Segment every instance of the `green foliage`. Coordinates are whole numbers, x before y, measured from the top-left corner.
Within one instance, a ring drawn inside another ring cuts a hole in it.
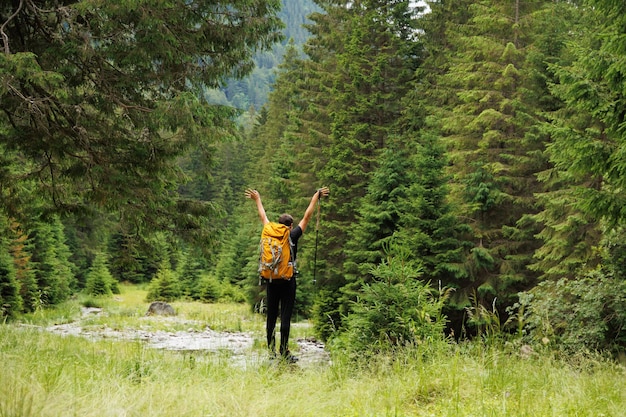
[[[130,234],[121,232],[112,233],[107,251],[109,255],[109,268],[113,276],[120,282],[141,283],[149,281],[151,276],[148,275],[146,263],[146,248],[140,236]]]
[[[515,349],[486,347],[477,343],[433,343],[370,358],[362,363],[347,361],[338,353],[331,363],[317,364],[301,361],[297,369],[269,366],[259,358],[265,347],[256,345],[242,354],[233,355],[226,352],[184,352],[153,348],[145,342],[122,340],[113,343],[110,338],[66,337],[19,323],[0,326],[0,412],[2,416],[43,417],[66,415],[68,410],[83,417],[102,416],[103,411],[155,417],[211,414],[223,416],[242,415],[262,417],[296,415],[304,417],[369,416],[414,416],[425,415],[467,417],[479,415],[518,417],[546,415],[546,410],[557,416],[619,416],[626,407],[623,366],[598,355],[557,357],[549,352],[537,349],[529,356],[523,356]],[[189,328],[189,320],[211,323],[211,330],[252,333],[256,339],[263,336],[263,318],[250,313],[244,306],[190,303],[176,310],[184,323],[146,318],[129,312],[145,311],[143,297],[134,297],[135,290],[125,287],[124,307],[121,311],[106,300],[104,314],[96,320],[105,328],[140,332],[144,336],[158,330],[157,336],[168,334],[173,337]],[[63,318],[80,317],[79,300],[71,300],[72,306],[38,313],[39,323],[45,328]],[[51,393],[65,392],[51,401]],[[135,299],[138,303],[126,304],[128,299]],[[159,398],[159,407],[155,407],[154,398]],[[24,323],[33,323],[30,316]]]
[[[178,274],[180,279],[182,295],[193,299],[197,299],[197,290],[202,274],[205,269],[204,263],[197,253],[190,248],[187,248],[187,252],[178,269]]]
[[[290,68],[285,86],[289,105],[286,137],[294,156],[294,176],[302,185],[299,189],[312,191],[320,185],[329,185],[332,197],[322,203],[322,219],[323,227],[318,244],[318,259],[323,259],[323,266],[317,269],[317,280],[325,286],[340,288],[346,284],[346,273],[355,276],[359,257],[376,257],[376,245],[384,232],[371,239],[373,247],[357,247],[358,243],[348,248],[355,256],[348,260],[346,248],[351,228],[357,219],[362,198],[366,195],[370,181],[379,161],[379,156],[394,133],[401,114],[401,97],[409,90],[416,58],[412,28],[415,22],[415,13],[406,2],[359,1],[352,3],[350,7],[334,2],[317,2],[323,11],[310,15],[312,24],[307,25],[312,34],[303,48],[308,57]],[[335,313],[336,303],[315,305],[316,322],[327,323],[330,315],[335,325],[340,327],[341,316]],[[328,300],[324,297],[319,297],[314,303]],[[350,268],[344,271],[344,264]]]
[[[240,284],[232,284],[225,282],[221,282],[221,294],[220,301],[224,302],[239,303],[245,303],[247,299],[245,291]]]
[[[566,104],[565,109],[553,113],[551,123],[547,128],[555,138],[547,151],[557,170],[566,174],[576,200],[575,208],[594,218],[603,218],[614,224],[619,224],[624,218],[623,208],[626,197],[624,193],[625,152],[626,134],[623,123],[624,105],[624,84],[622,58],[626,52],[622,41],[625,33],[624,24],[624,5],[606,1],[589,1],[594,7],[585,8],[575,41],[570,42],[568,51],[574,58],[573,62],[551,67],[559,79],[552,89],[553,94]]]
[[[160,301],[171,302],[181,297],[182,293],[179,277],[166,263],[162,263],[156,274],[150,283],[146,297],[146,301]]]
[[[89,216],[82,216],[76,215],[70,216],[66,216],[61,219],[63,224],[68,248],[70,253],[70,260],[75,267],[74,269],[77,289],[83,289],[85,285],[86,275],[95,258],[96,254],[104,250],[108,243],[111,236],[111,232],[115,229],[115,222],[113,216],[103,213],[98,213],[94,212]]]
[[[19,290],[23,303],[23,311],[27,313],[33,312],[42,305],[41,294],[38,287],[35,272],[31,264],[31,255],[28,248],[28,236],[21,225],[16,222],[12,222],[10,226],[8,235],[11,237],[10,250],[11,257],[15,267],[16,279],[19,285]]]
[[[214,275],[210,274],[204,274],[200,279],[198,283],[198,288],[196,292],[196,296],[200,301],[207,302],[215,302],[219,300],[222,296],[222,287],[220,282]]]
[[[435,283],[440,288],[455,288],[448,302],[455,309],[462,308],[466,302],[468,290],[472,285],[468,279],[472,275],[471,265],[466,261],[473,248],[471,227],[467,223],[467,219],[455,212],[455,206],[450,202],[449,177],[445,170],[448,160],[442,144],[438,137],[427,131],[422,131],[416,138],[407,132],[408,137],[414,137],[416,142],[408,150],[412,153],[411,164],[411,179],[399,224],[397,235],[399,244],[411,248],[413,257],[421,262],[423,269],[423,279]]]
[[[346,332],[338,337],[336,348],[349,352],[356,357],[364,355],[370,356],[383,352],[388,352],[401,347],[416,347],[423,343],[443,340],[443,330],[447,322],[441,313],[445,297],[438,297],[430,285],[419,280],[421,269],[409,262],[406,250],[394,253],[399,248],[391,246],[386,258],[371,271],[375,281],[364,285],[346,320]]]
[[[241,80],[229,79],[224,87],[219,93],[215,90],[208,93],[215,97],[223,96],[221,102],[214,99],[207,99],[210,103],[229,104],[241,110],[260,109],[265,105],[276,79],[276,68],[280,65],[292,43],[299,49],[310,35],[305,28],[303,24],[307,22],[307,17],[311,12],[319,10],[313,0],[282,0],[278,16],[285,24],[283,41],[274,45],[271,51],[257,53],[254,57],[255,66],[250,75]]]
[[[388,146],[381,153],[379,158],[380,162],[370,181],[367,194],[363,199],[359,208],[359,216],[353,228],[348,232],[349,238],[346,244],[346,261],[343,266],[349,282],[354,281],[354,274],[358,277],[358,282],[369,282],[367,278],[373,265],[377,265],[384,256],[383,247],[401,226],[403,217],[408,212],[407,207],[408,189],[414,180],[413,171],[405,151],[393,146]]]
[[[196,147],[209,149],[212,142],[237,135],[234,109],[206,103],[199,97],[203,87],[219,87],[229,78],[246,76],[253,69],[253,53],[271,49],[274,43],[282,39],[279,0],[250,1],[244,0],[189,3],[183,0],[142,3],[123,1],[95,3],[74,0],[62,3],[46,0],[34,7],[23,7],[23,3],[2,4],[3,52],[0,56],[0,98],[3,108],[0,118],[0,146],[8,151],[2,158],[2,165],[8,167],[0,177],[3,193],[2,206],[21,221],[34,209],[77,213],[120,212],[119,220],[130,233],[144,235],[156,230],[166,230],[205,245],[214,244],[216,223],[209,221],[218,209],[210,202],[180,197],[178,188],[186,179],[178,164],[180,157]]]
[[[119,293],[119,288],[118,284],[109,271],[107,263],[106,254],[101,252],[97,253],[92,265],[89,270],[86,276],[85,291],[87,294],[96,296],[101,295],[110,295],[114,293]]]
[[[475,292],[470,298],[471,305],[465,308],[468,317],[467,324],[474,329],[476,336],[482,339],[485,343],[490,344],[500,342],[505,334],[507,322],[503,322],[500,317],[500,313],[496,307],[495,299],[490,309],[480,303],[479,298]]]
[[[599,253],[596,249],[602,238],[602,232],[599,221],[577,208],[579,198],[570,185],[570,181],[566,180],[567,176],[552,170],[539,178],[546,180],[552,188],[555,181],[561,186],[538,196],[538,201],[542,204],[543,210],[532,217],[534,221],[539,222],[543,228],[537,235],[543,242],[542,246],[536,250],[534,256],[536,260],[528,267],[533,270],[541,272],[540,278],[555,280],[562,278],[572,279],[586,269],[593,269],[600,261]]]
[[[516,294],[535,285],[538,273],[528,268],[542,242],[536,238],[541,226],[527,219],[539,211],[536,196],[545,190],[545,185],[536,180],[537,174],[549,168],[543,150],[549,136],[541,128],[546,106],[559,106],[558,100],[550,100],[548,62],[559,62],[567,33],[570,29],[567,10],[573,5],[556,5],[552,2],[510,3],[488,1],[484,2],[436,2],[431,6],[433,13],[425,16],[426,40],[429,53],[419,72],[425,81],[416,85],[417,89],[410,97],[417,101],[410,108],[413,115],[424,117],[423,130],[440,137],[439,141],[446,146],[448,203],[452,214],[472,231],[464,235],[457,225],[458,251],[448,246],[452,261],[442,272],[448,283],[459,290],[453,297],[457,308],[469,306],[471,294],[475,294],[485,311],[491,310],[496,302],[497,314],[506,320],[505,307],[516,301]],[[545,27],[550,27],[550,41],[546,39]]]
[[[14,316],[22,311],[22,299],[20,295],[20,289],[19,284],[16,278],[16,273],[14,264],[12,259],[9,255],[4,243],[4,239],[0,239],[0,318],[10,317]]]
[[[231,228],[231,232],[229,236],[225,236],[223,243],[222,250],[214,269],[216,277],[222,282],[231,283],[239,283],[245,280],[245,267],[247,262],[246,255],[250,253],[250,249],[254,247],[250,240],[251,229],[248,225],[239,226],[239,222],[233,222]],[[258,245],[259,234],[253,245]],[[248,205],[248,209],[252,208]]]
[[[547,342],[566,353],[603,350],[625,351],[626,345],[626,335],[623,330],[626,324],[626,281],[611,276],[598,269],[572,280],[564,278],[557,281],[545,281],[536,286],[525,300],[524,307],[528,314],[526,319],[527,331],[533,340]]]
[[[310,1],[152,2],[63,2],[45,0],[34,9],[9,2],[1,6],[3,40],[0,61],[0,204],[8,216],[8,239],[0,257],[10,253],[14,272],[4,268],[3,289],[17,286],[23,305],[10,310],[31,312],[66,299],[76,290],[107,294],[107,276],[95,254],[106,245],[112,282],[151,283],[149,296],[159,299],[241,300],[244,292],[257,308],[264,298],[256,274],[257,219],[240,195],[245,186],[260,188],[270,217],[286,210],[299,215],[317,186],[329,185],[332,197],[323,201],[315,286],[309,281],[314,264],[311,238],[301,240],[298,314],[312,316],[322,339],[350,340],[362,350],[392,350],[403,344],[418,344],[423,336],[413,300],[433,290],[424,281],[455,289],[442,308],[455,330],[466,327],[490,341],[508,330],[508,313],[518,320],[518,333],[563,344],[569,350],[623,348],[625,254],[620,226],[625,214],[624,43],[624,5],[618,1],[534,2],[430,2],[430,12],[418,18],[409,1]],[[421,266],[419,278],[393,283],[380,278],[395,268],[382,249],[392,239],[409,254],[405,261]],[[276,81],[266,107],[255,111],[268,89],[252,80]],[[288,38],[281,44],[279,16],[287,16]],[[307,27],[296,30],[304,10],[314,11]],[[232,79],[249,73],[255,61],[258,77],[238,82]],[[50,214],[57,211],[69,214],[61,224]],[[278,57],[285,57],[277,74],[273,73]]]
[[[41,221],[35,223],[31,229],[31,238],[29,250],[32,254],[31,263],[37,283],[37,287],[41,294],[41,301],[43,305],[54,305],[66,300],[71,294],[75,281],[72,264],[69,259],[70,254],[64,238],[63,226],[58,219],[53,219],[53,223],[45,223]]]
[[[330,284],[318,289],[311,310],[311,317],[315,327],[316,334],[324,341],[329,341],[342,330],[342,322],[348,314],[350,306],[345,303],[337,294],[341,294],[342,288]]]

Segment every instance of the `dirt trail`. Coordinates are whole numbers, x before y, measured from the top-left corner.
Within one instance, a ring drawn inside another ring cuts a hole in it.
[[[94,329],[84,327],[81,319],[70,323],[48,326],[46,330],[56,334],[80,336],[92,339],[139,340],[145,342],[149,347],[174,351],[189,352],[201,352],[228,353],[229,359],[233,365],[244,367],[256,363],[260,363],[268,359],[260,349],[254,349],[254,338],[252,334],[241,332],[219,332],[207,328],[201,331],[193,330],[171,332],[165,331],[150,331],[138,329],[115,330],[105,326]],[[330,363],[330,359],[321,342],[311,339],[297,339],[298,350],[296,354],[299,359],[298,364],[304,366],[324,365]],[[94,314],[101,314],[103,310],[92,308],[83,308],[82,313],[83,319]],[[184,323],[189,321],[175,317],[146,317],[146,319],[173,320]]]

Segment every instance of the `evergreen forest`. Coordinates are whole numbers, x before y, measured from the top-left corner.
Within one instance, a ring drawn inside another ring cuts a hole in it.
[[[329,187],[298,247],[298,316],[311,319],[320,338],[331,344],[372,351],[420,343],[439,334],[454,339],[515,337],[569,351],[592,350],[623,352],[626,347],[626,38],[626,4],[621,0],[432,0],[422,3],[405,0],[152,0],[10,0],[0,6],[0,315],[6,320],[63,302],[77,293],[114,294],[121,282],[147,286],[149,300],[236,301],[262,313],[264,292],[257,275],[260,225],[254,204],[243,196],[246,188],[258,189],[270,220],[287,211],[298,221],[318,187]]]

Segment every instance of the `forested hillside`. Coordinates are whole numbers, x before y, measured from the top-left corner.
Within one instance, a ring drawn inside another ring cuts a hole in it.
[[[207,101],[230,106],[246,111],[254,112],[260,110],[266,102],[269,94],[275,81],[277,68],[282,61],[285,52],[291,41],[299,50],[310,35],[304,26],[308,21],[307,16],[318,9],[317,5],[311,0],[282,0],[281,9],[277,15],[285,24],[283,41],[274,45],[270,51],[258,52],[253,58],[255,66],[251,73],[243,79],[232,78],[227,80],[224,86],[218,89],[210,89],[204,93]]]
[[[3,51],[0,58],[0,125],[3,249],[0,253],[1,314],[9,316],[59,302],[77,291],[114,293],[118,281],[150,284],[151,299],[241,300],[258,307],[263,294],[256,273],[258,239],[261,227],[254,205],[242,195],[247,186],[259,190],[270,219],[289,211],[298,220],[316,189],[327,185],[331,191],[300,243],[297,309],[314,320],[320,337],[380,346],[418,343],[429,335],[423,329],[438,321],[429,306],[440,304],[447,323],[445,332],[455,337],[492,337],[509,334],[570,349],[623,349],[626,344],[626,248],[624,244],[625,99],[626,7],[621,0],[537,1],[428,1],[428,13],[411,1],[283,1],[244,1],[219,2],[202,9],[202,17],[216,16],[223,10],[238,11],[231,22],[197,18],[182,1],[176,14],[162,1],[149,8],[114,2],[97,10],[82,0],[58,9],[24,0],[0,7]],[[52,22],[48,30],[40,30],[40,21]]]

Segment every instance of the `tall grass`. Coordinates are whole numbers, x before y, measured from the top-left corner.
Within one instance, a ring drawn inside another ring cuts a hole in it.
[[[227,354],[181,353],[152,349],[139,342],[104,340],[94,341],[79,337],[54,335],[32,326],[0,325],[0,417],[61,416],[102,417],[117,416],[450,416],[625,416],[626,412],[625,371],[619,365],[599,357],[584,357],[566,360],[556,357],[549,352],[539,352],[526,358],[507,348],[490,348],[475,344],[421,346],[389,356],[381,356],[363,363],[344,360],[340,355],[334,355],[332,364],[308,367],[271,365],[263,356],[251,355],[244,366],[233,365]],[[250,331],[262,338],[262,319],[236,306],[203,306],[190,304],[177,304],[179,312],[191,320],[212,321],[224,329]],[[138,311],[134,321],[129,320],[128,325],[138,325],[147,305],[118,305],[126,301],[104,300],[104,307],[112,321],[120,318],[112,311]],[[65,306],[60,316],[79,309]],[[55,314],[49,313],[52,321],[58,320]]]

